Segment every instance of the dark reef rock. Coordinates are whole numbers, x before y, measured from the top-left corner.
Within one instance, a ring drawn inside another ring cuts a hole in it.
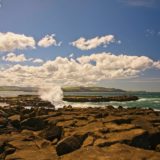
[[[52,140],[57,139],[59,141],[61,138],[63,134],[63,128],[59,126],[49,126],[49,127],[43,130],[40,134],[40,136],[50,141],[54,141]]]
[[[29,118],[24,120],[21,122],[21,126],[24,130],[25,129],[36,131],[44,129],[46,126],[46,124],[42,119],[38,118]]]
[[[62,155],[72,152],[80,148],[83,143],[83,142],[87,136],[86,134],[84,135],[75,135],[68,137],[65,139],[64,139],[57,144],[56,149],[57,153],[59,156]]]
[[[117,101],[121,101],[119,102],[128,101],[133,101],[138,100],[138,97],[136,96],[127,96],[123,95],[125,96],[116,96],[110,97],[94,96],[66,96],[62,99],[65,101],[72,102],[102,102]]]

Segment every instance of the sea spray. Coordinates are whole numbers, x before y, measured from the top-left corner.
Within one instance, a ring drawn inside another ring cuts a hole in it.
[[[62,108],[64,106],[63,97],[63,92],[60,86],[50,86],[52,87],[41,88],[39,91],[40,98],[43,100],[51,102],[55,107],[56,108]]]

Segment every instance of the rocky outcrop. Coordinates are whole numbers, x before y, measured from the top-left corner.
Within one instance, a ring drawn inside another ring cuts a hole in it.
[[[102,102],[117,101],[121,101],[119,102],[128,101],[133,101],[138,100],[138,97],[136,96],[129,96],[123,95],[125,96],[116,96],[110,97],[94,96],[66,96],[62,99],[65,101],[72,102]]]
[[[87,136],[87,134],[83,134],[85,135],[74,135],[66,138],[59,142],[56,147],[57,154],[60,156],[74,151],[80,148],[83,143],[84,139],[85,140]]]
[[[53,108],[48,108],[36,107],[28,109],[22,106],[10,106],[6,107],[0,107],[0,160],[14,160],[18,159],[29,160],[60,160],[85,159],[90,160],[94,159],[97,160],[119,160],[123,159],[126,160],[130,159],[136,160],[140,159],[141,160],[145,159],[150,160],[159,160],[160,154],[160,112],[149,109],[142,109],[134,108],[126,109],[121,106],[117,108],[110,106],[95,108],[87,107],[89,108],[76,108],[69,106],[56,110]]]
[[[27,129],[35,131],[41,130],[45,128],[46,126],[46,124],[42,119],[38,118],[34,118],[36,117],[32,118],[29,118],[24,120],[20,123],[22,128],[25,129]]]
[[[58,142],[61,138],[63,134],[63,128],[59,126],[51,126],[53,125],[50,126],[42,131],[39,135],[40,136],[44,138],[45,139],[49,140],[50,141],[54,141],[52,140],[57,139]]]
[[[86,148],[82,148],[72,153],[65,155],[61,157],[61,160],[74,160],[78,158],[78,159],[82,160],[86,159],[87,160],[123,160],[159,160],[160,154],[160,153],[146,150],[140,149],[123,144],[114,144],[109,147],[103,148],[95,147],[91,147],[91,146]]]

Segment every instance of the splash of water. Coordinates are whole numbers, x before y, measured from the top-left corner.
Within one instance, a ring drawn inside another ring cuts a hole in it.
[[[41,99],[47,101],[51,102],[56,108],[62,108],[64,106],[63,97],[63,92],[60,86],[51,86],[53,87],[42,88],[39,90],[39,94]]]

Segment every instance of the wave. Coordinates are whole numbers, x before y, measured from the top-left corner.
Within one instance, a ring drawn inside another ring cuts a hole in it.
[[[149,101],[160,102],[160,98],[139,98],[141,99],[137,100],[138,102],[145,101]]]

